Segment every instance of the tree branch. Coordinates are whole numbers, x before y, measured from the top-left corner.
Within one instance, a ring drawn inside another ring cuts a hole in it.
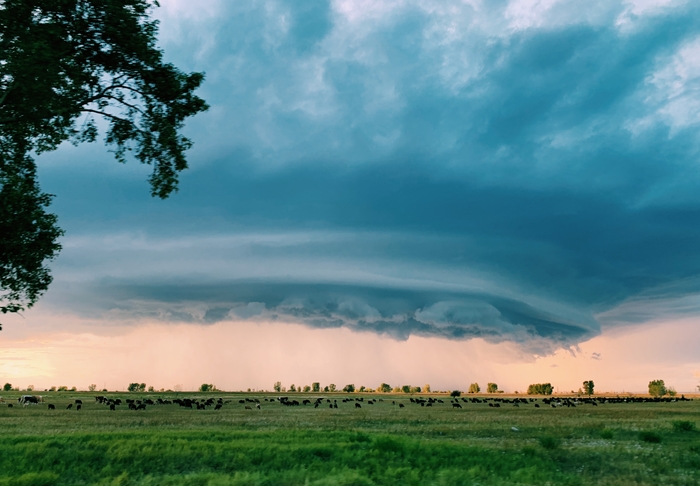
[[[122,118],[112,114],[93,109],[83,108],[82,111],[97,114],[117,121],[129,123],[133,126],[136,131],[143,134],[148,134],[144,131],[137,127],[134,123],[129,120]]]

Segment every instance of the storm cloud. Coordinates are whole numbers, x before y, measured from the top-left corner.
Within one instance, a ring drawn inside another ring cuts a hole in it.
[[[56,284],[46,297],[47,305],[85,315],[144,317],[181,322],[263,319],[299,322],[318,327],[349,327],[404,339],[413,334],[456,339],[543,341],[564,347],[591,338],[607,326],[629,325],[674,315],[696,315],[700,264],[700,168],[698,161],[700,114],[700,8],[691,2],[587,2],[483,2],[304,2],[303,9],[292,2],[214,2],[211,11],[196,12],[176,2],[162,11],[162,40],[166,55],[185,68],[207,71],[203,94],[213,109],[187,126],[195,145],[178,194],[165,202],[148,199],[143,167],[116,167],[99,148],[63,149],[40,159],[45,190],[56,194],[55,208],[68,232],[61,257],[55,263]]]

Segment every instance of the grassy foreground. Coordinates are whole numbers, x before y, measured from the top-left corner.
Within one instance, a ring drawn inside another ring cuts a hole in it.
[[[503,404],[500,408],[462,402],[463,409],[452,409],[448,398],[429,409],[412,403],[404,396],[383,396],[384,401],[368,406],[366,393],[361,408],[340,401],[349,395],[323,395],[324,405],[315,410],[312,405],[289,407],[265,401],[271,394],[179,394],[191,398],[221,397],[232,401],[219,410],[190,410],[174,405],[155,405],[135,412],[122,405],[114,411],[94,402],[93,393],[48,394],[47,402],[55,404],[57,410],[47,410],[47,405],[18,407],[15,393],[2,396],[15,407],[0,404],[0,485],[84,484],[295,485],[362,485],[383,484],[420,485],[505,484],[700,484],[700,431],[700,402],[607,404],[556,408]],[[175,394],[108,394],[119,398],[173,398]],[[259,397],[262,409],[246,410],[238,399]],[[64,409],[77,397],[84,400],[82,411]],[[330,410],[324,399],[337,400],[339,408]],[[302,394],[294,394],[296,400],[307,398]]]

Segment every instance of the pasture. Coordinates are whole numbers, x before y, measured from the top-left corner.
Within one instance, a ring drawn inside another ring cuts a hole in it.
[[[44,393],[46,403],[22,407],[17,404],[18,392],[2,394],[6,403],[0,404],[0,485],[84,484],[291,485],[370,485],[374,484],[433,485],[568,484],[572,485],[675,484],[700,484],[700,400],[653,403],[606,403],[553,408],[541,402],[501,403],[499,408],[460,399],[461,408],[454,408],[447,396],[432,396],[445,402],[426,407],[409,400],[429,395],[309,394],[287,394],[292,400],[324,399],[317,409],[313,405],[283,406],[275,394],[197,393],[104,393],[105,397],[123,400],[114,411],[94,400],[99,393]],[[224,403],[217,411],[213,405],[203,410],[185,408],[175,404],[147,405],[145,410],[129,410],[125,400],[190,398]],[[77,398],[83,402],[81,411],[65,408]],[[258,399],[262,408],[256,410],[253,399]],[[48,410],[47,403],[55,404],[56,410]],[[368,404],[370,397],[383,400]],[[335,400],[339,408],[329,408]]]

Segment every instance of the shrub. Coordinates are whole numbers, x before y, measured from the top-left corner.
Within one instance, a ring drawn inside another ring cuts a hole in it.
[[[541,447],[548,450],[554,450],[560,447],[561,443],[560,439],[555,437],[549,436],[539,437],[538,441]]]
[[[451,397],[459,397],[461,395],[461,391],[457,390],[453,390],[450,394]]]
[[[658,433],[651,431],[643,431],[639,433],[639,438],[643,441],[649,443],[660,443],[661,441],[661,437]]]
[[[11,391],[12,389],[12,385],[9,383],[5,383],[3,387],[3,391]]]
[[[691,432],[696,430],[696,424],[691,421],[682,420],[672,421],[673,430],[677,432]]]

